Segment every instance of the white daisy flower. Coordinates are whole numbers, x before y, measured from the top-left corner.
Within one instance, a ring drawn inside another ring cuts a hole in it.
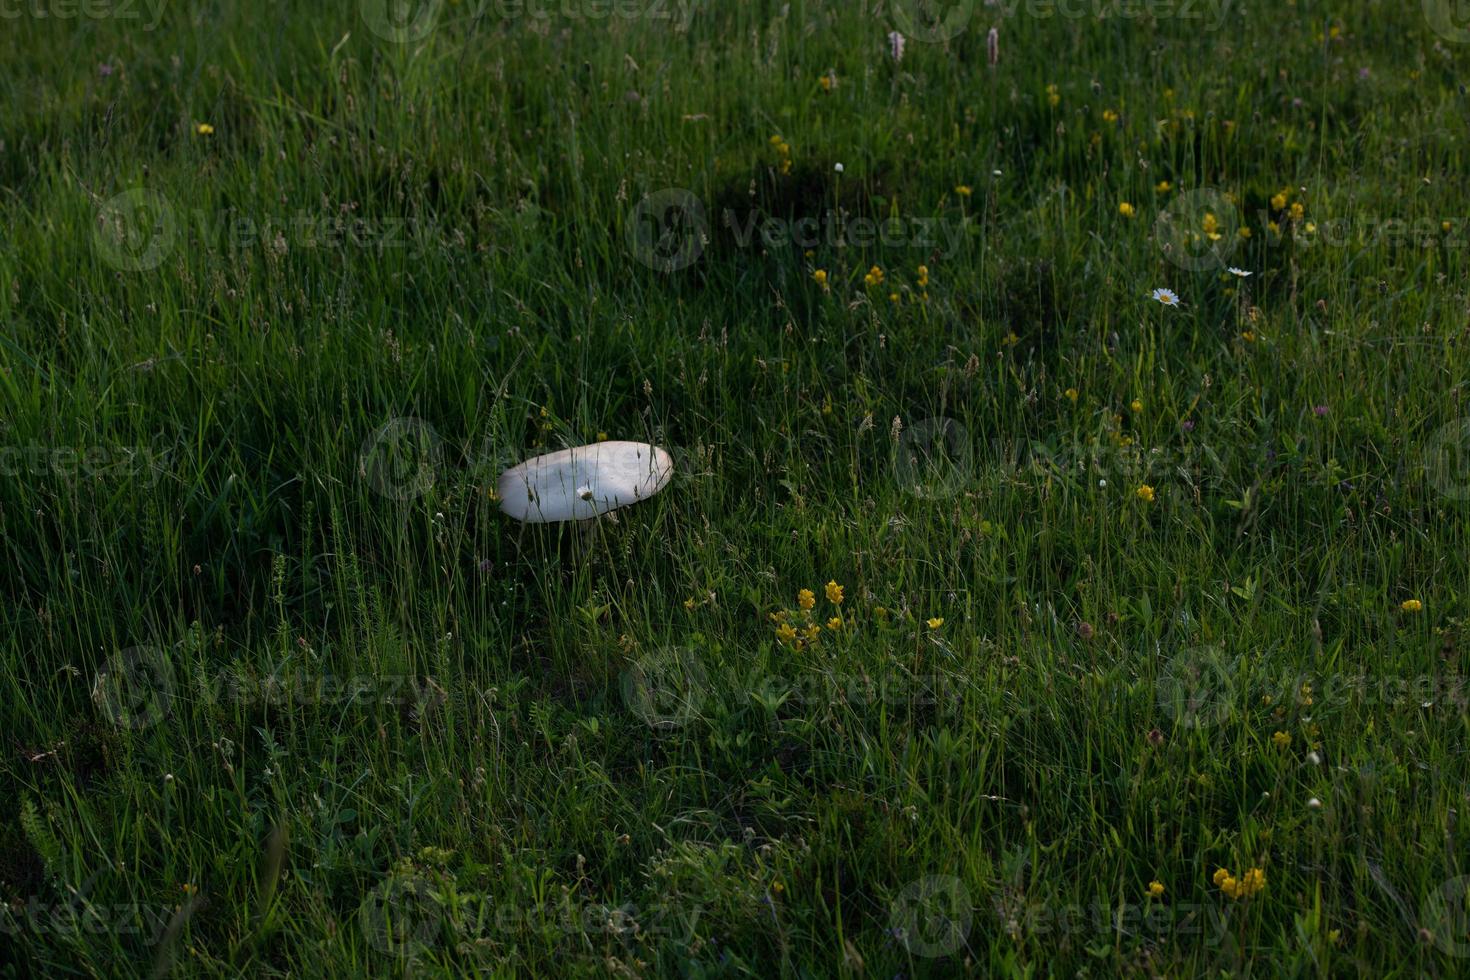
[[[1232,266],[1227,269],[1230,274],[1240,278],[1249,277],[1254,274],[1250,271]]]
[[[1180,302],[1178,295],[1166,288],[1158,288],[1153,291],[1152,295],[1152,299],[1166,306],[1178,306]]]

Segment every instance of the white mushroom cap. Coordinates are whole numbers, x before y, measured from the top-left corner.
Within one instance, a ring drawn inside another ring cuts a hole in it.
[[[643,442],[606,441],[535,457],[505,471],[499,478],[498,489],[502,510],[513,518],[530,524],[589,519],[653,496],[669,482],[674,466],[667,451]]]

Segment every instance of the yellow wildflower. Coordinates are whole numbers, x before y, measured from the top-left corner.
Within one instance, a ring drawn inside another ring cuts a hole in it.
[[[827,583],[825,587],[825,594],[828,601],[835,605],[841,605],[844,598],[844,587],[833,580]]]
[[[1422,611],[1423,607],[1422,601],[1416,598],[1412,598],[1403,601],[1400,605],[1401,611],[1414,613]]]
[[[799,592],[797,597],[800,608],[809,611],[815,606],[815,594],[809,589],[802,588]]]
[[[1266,882],[1264,870],[1258,867],[1246,870],[1242,876],[1237,878],[1226,869],[1220,868],[1213,877],[1213,883],[1229,898],[1237,900],[1251,897],[1264,889]]]
[[[943,626],[945,620],[941,617],[934,617],[927,620],[926,624],[930,630],[937,630]]]
[[[1136,491],[1136,495],[1142,500],[1146,502],[1153,502],[1155,498],[1155,491],[1153,487],[1147,484],[1142,484]]]
[[[1131,203],[1124,201],[1119,204],[1118,209],[1119,214],[1126,218],[1131,218],[1135,216],[1135,208]]]

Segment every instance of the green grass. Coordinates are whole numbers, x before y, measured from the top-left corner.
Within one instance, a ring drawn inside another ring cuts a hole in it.
[[[899,64],[886,53],[893,14],[865,3],[698,2],[681,22],[450,2],[421,40],[378,37],[357,4],[276,3],[108,7],[114,16],[37,17],[31,2],[0,29],[0,619],[0,963],[14,975],[256,975],[1458,975],[1470,954],[1466,848],[1467,412],[1467,99],[1470,46],[1415,4],[1246,1],[1182,16],[1061,17],[1033,4],[984,6],[945,44],[910,38]],[[515,525],[491,493],[504,465],[604,434],[667,446],[679,468],[664,494],[588,527]],[[1265,889],[1233,901],[1211,878],[1263,868]],[[767,218],[816,233],[810,249],[759,234]],[[844,618],[813,643],[781,640],[780,614],[799,627]],[[641,211],[646,195],[702,209]],[[989,27],[999,26],[1000,63],[986,66]]]

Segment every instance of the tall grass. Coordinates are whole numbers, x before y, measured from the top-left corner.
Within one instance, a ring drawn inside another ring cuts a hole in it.
[[[110,7],[108,16],[10,17],[0,35],[0,534],[4,541],[0,871],[7,970],[101,975],[428,973],[684,975],[1457,974],[1470,947],[1464,883],[1466,497],[1466,44],[1437,31],[1418,4],[1254,3],[1109,18],[978,4],[964,31],[888,55],[895,12],[857,3],[697,3],[684,23],[553,6],[542,19],[497,4],[445,3],[425,36],[400,43],[372,31],[376,8],[282,2]],[[668,446],[679,468],[664,494],[588,527],[515,525],[492,494],[504,465],[605,435]],[[1233,901],[1211,879],[1263,868],[1265,890]],[[784,642],[779,617],[821,635]]]

